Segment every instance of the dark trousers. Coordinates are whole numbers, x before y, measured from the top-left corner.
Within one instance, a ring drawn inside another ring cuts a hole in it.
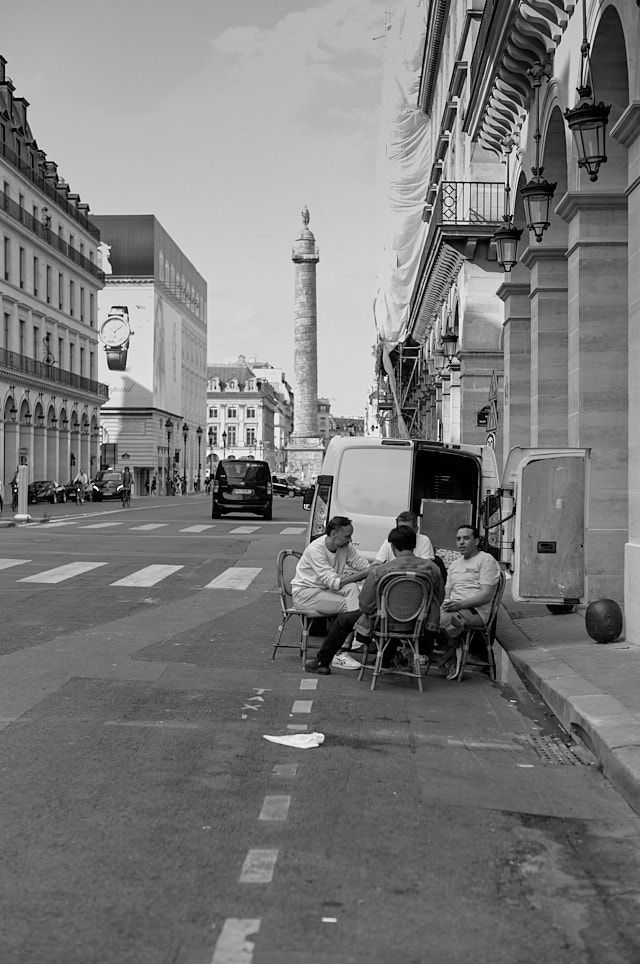
[[[317,654],[317,658],[320,663],[325,666],[329,666],[333,658],[343,645],[345,641],[361,614],[360,610],[354,610],[337,614],[334,619],[331,628]]]

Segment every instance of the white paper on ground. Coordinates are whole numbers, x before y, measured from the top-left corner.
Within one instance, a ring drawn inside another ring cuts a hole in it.
[[[315,732],[311,733],[303,733],[290,735],[280,736],[262,735],[268,741],[288,746],[299,748],[312,748],[321,745],[324,741],[324,736],[322,733]]]

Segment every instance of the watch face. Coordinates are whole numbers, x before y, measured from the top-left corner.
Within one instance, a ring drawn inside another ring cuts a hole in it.
[[[103,323],[100,330],[100,336],[103,342],[107,346],[119,346],[126,343],[130,334],[130,327],[126,316],[119,314],[112,314]]]

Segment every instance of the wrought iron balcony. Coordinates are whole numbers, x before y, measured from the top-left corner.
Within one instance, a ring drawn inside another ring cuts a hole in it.
[[[71,372],[6,349],[0,349],[0,370],[4,369],[11,373],[18,372],[51,382],[71,387],[86,392],[107,400],[109,396],[108,386],[95,380],[86,378]]]

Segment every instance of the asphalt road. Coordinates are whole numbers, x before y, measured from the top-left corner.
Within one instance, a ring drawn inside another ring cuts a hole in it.
[[[421,695],[409,680],[386,675],[374,693],[347,670],[319,678],[303,674],[295,647],[270,656],[280,613],[273,562],[280,547],[302,547],[306,517],[298,500],[275,500],[273,522],[247,516],[212,521],[206,497],[136,500],[128,511],[109,504],[53,507],[53,523],[1,530],[0,589],[4,620],[0,651],[0,851],[4,857],[0,886],[0,961],[7,964],[479,964],[620,964],[640,957],[637,905],[640,856],[638,821],[599,773],[592,760],[558,728],[543,704],[503,667],[502,684],[472,673],[459,685],[430,672]],[[323,732],[323,746],[305,750],[267,742],[262,736]],[[286,640],[296,643],[295,626],[289,626]]]

